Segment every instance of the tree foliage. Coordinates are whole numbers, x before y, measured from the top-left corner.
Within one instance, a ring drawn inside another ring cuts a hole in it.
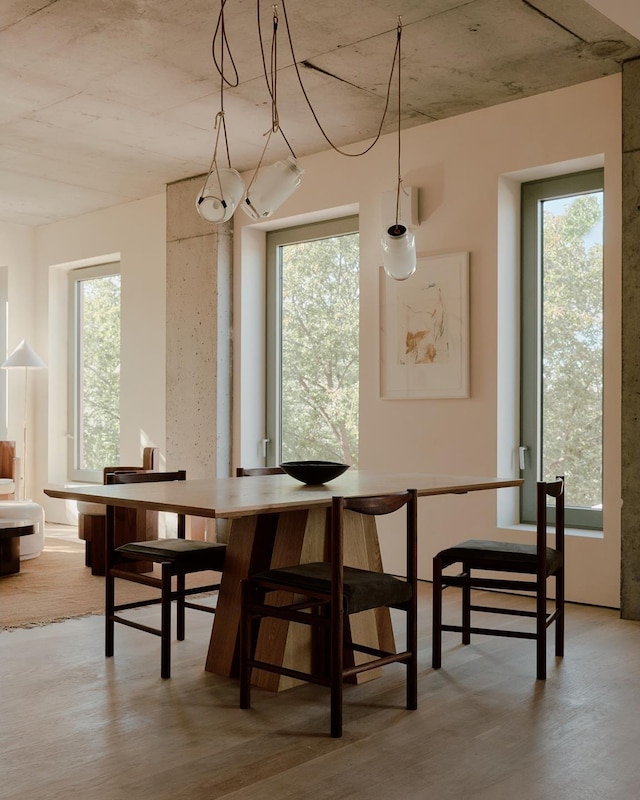
[[[119,465],[120,423],[120,275],[110,275],[81,282],[80,324],[81,332],[80,373],[81,377],[79,423],[81,470],[101,470],[106,465]]]
[[[314,459],[339,461],[356,466],[358,458],[359,347],[359,246],[357,234],[349,234],[284,246],[282,252],[282,460]]]
[[[601,194],[584,194],[558,207],[545,203],[543,246],[543,380],[542,389],[544,442],[543,447],[543,474],[565,475],[567,482],[567,504],[580,507],[594,507],[602,503],[603,301],[602,220]]]

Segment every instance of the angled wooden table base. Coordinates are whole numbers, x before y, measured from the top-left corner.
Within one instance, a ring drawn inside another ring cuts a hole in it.
[[[237,663],[240,608],[240,580],[253,572],[284,565],[323,559],[328,511],[333,495],[357,496],[416,489],[420,497],[469,492],[521,486],[522,479],[454,476],[418,473],[372,473],[349,470],[326,486],[304,486],[287,475],[278,475],[105,486],[51,487],[45,490],[46,495],[65,499],[86,500],[121,507],[181,513],[197,517],[225,518],[231,521],[227,556],[205,669],[228,677],[237,674]],[[261,627],[257,652],[291,666],[306,665],[313,656],[307,631],[297,626],[268,619]],[[368,569],[382,570],[375,520],[350,514],[345,530],[345,564]],[[393,649],[393,636],[388,609],[379,609],[353,616],[352,639],[384,649]],[[274,689],[286,688],[291,679],[263,672],[254,676],[258,685]]]
[[[254,572],[299,563],[323,560],[326,556],[328,508],[313,508],[239,518],[232,521],[226,560],[206,665],[206,670],[223,675],[238,676],[238,661],[240,608],[240,581]],[[266,619],[261,624],[255,657],[303,671],[310,669],[312,654],[309,628],[292,624],[284,620]],[[381,571],[382,563],[374,519],[347,512],[345,523],[345,565]],[[380,649],[394,650],[394,638],[388,609],[376,609],[352,616],[350,633],[355,641]],[[282,690],[298,683],[295,679],[263,671],[254,671],[254,685],[273,690]],[[273,602],[283,604],[291,601],[291,594],[282,592],[276,595]],[[375,679],[377,670],[358,675],[359,681]]]

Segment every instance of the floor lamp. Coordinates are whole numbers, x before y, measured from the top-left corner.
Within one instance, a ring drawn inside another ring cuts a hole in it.
[[[22,469],[23,486],[22,495],[23,500],[27,500],[27,435],[28,389],[28,372],[30,368],[45,368],[46,364],[42,360],[24,339],[20,343],[2,365],[2,369],[19,368],[24,368],[24,413],[23,436]]]

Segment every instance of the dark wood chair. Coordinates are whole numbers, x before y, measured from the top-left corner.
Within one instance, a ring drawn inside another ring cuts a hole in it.
[[[470,643],[472,634],[490,635],[535,640],[537,645],[537,680],[546,679],[547,643],[547,628],[555,622],[555,653],[559,658],[564,654],[564,480],[560,478],[552,482],[538,482],[537,487],[537,511],[536,544],[529,544],[479,540],[470,540],[439,552],[433,559],[433,628],[432,665],[435,670],[441,668],[442,648],[442,631],[461,632],[464,645]],[[472,590],[498,590],[506,592],[533,592],[536,602],[535,611],[523,609],[522,605],[507,607],[472,603]],[[476,627],[471,624],[471,612],[487,612],[502,615],[517,615],[535,619],[535,630],[514,630],[506,628]],[[448,586],[462,587],[462,625],[442,624],[442,590]],[[547,546],[547,497],[553,498],[555,503],[555,541],[553,549]],[[547,582],[549,578],[555,578],[555,604],[550,612],[547,607]],[[457,575],[443,575],[443,570],[456,563],[462,564],[462,572]],[[511,573],[515,578],[492,577],[487,573]]]
[[[273,467],[266,467],[248,468],[238,467],[236,470],[236,477],[261,476],[281,474],[285,474],[283,469],[277,465]]]
[[[175,599],[177,606],[177,640],[182,641],[185,637],[185,609],[189,608],[215,613],[214,607],[186,600],[190,595],[219,590],[219,581],[186,589],[186,575],[203,571],[223,571],[226,549],[226,545],[185,539],[185,514],[178,515],[177,537],[142,541],[133,541],[117,546],[114,540],[116,507],[107,505],[107,562],[105,582],[105,656],[113,657],[115,622],[161,637],[161,678],[169,678],[171,665],[171,604]],[[160,597],[118,605],[115,600],[115,579],[131,581],[160,589]],[[171,472],[113,473],[108,476],[108,483],[123,484],[147,482],[185,480],[187,474],[183,471]],[[120,612],[154,604],[161,604],[161,620],[159,629],[125,617]],[[160,565],[160,576],[135,571],[139,563]]]
[[[106,567],[105,547],[106,525],[106,507],[102,504],[78,500],[78,537],[85,541],[85,565],[91,568],[93,575],[104,576]],[[158,538],[158,512],[123,508],[117,508],[116,513],[116,544],[120,545],[132,540]],[[144,447],[142,455],[142,464],[138,466],[124,466],[104,467],[103,472],[103,483],[106,484],[108,475],[118,472],[126,473],[158,470],[160,461],[160,450],[156,447]]]
[[[409,710],[417,708],[417,492],[409,491],[370,497],[333,497],[330,515],[329,560],[273,569],[251,576],[242,583],[242,598],[240,660],[240,707],[246,709],[250,707],[251,671],[259,669],[331,687],[331,737],[341,737],[342,731],[343,682],[359,673],[395,662],[406,664],[406,705]],[[344,512],[372,515],[389,514],[406,506],[407,580],[387,574],[343,566]],[[325,661],[315,659],[309,673],[255,659],[255,649],[259,620],[270,617],[313,626],[317,651],[325,655]],[[348,616],[362,611],[383,607],[392,607],[406,611],[406,648],[398,653],[376,649],[352,642],[348,630]],[[371,657],[369,661],[357,664],[353,653],[364,653]],[[282,598],[291,598],[281,605]]]

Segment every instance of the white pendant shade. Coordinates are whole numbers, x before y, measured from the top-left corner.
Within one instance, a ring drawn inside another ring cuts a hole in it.
[[[397,223],[390,226],[386,229],[382,237],[383,257],[383,266],[386,273],[395,280],[406,280],[416,271],[416,258],[415,237],[403,223]]]
[[[37,368],[45,368],[46,364],[42,360],[25,340],[23,339],[2,365],[2,368],[24,367]]]
[[[207,222],[218,224],[228,221],[232,216],[238,206],[241,202],[245,192],[245,187],[241,177],[235,169],[229,168],[220,168],[212,171],[207,178],[205,185],[198,195],[196,202],[196,208],[200,216]]]
[[[300,184],[302,175],[304,171],[294,158],[290,156],[284,161],[279,161],[269,167],[260,170],[248,192],[245,202],[242,207],[249,217],[255,220],[263,219],[270,216],[290,197]]]

